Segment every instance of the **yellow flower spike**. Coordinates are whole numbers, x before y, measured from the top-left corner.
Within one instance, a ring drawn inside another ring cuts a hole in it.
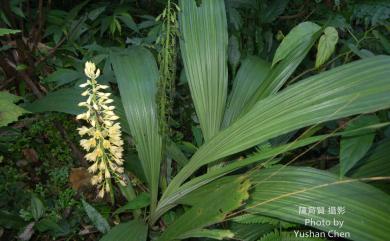
[[[82,136],[83,136],[89,132],[91,130],[85,126],[81,126],[83,127],[76,129],[79,131],[79,135]]]
[[[95,173],[98,169],[98,163],[96,162],[88,168],[88,171],[91,173]]]
[[[78,128],[79,135],[83,136],[87,134],[90,138],[81,140],[80,144],[88,153],[84,157],[93,164],[88,169],[89,172],[95,174],[91,179],[91,183],[98,186],[99,190],[98,196],[102,198],[106,192],[111,192],[111,181],[112,179],[118,182],[122,185],[126,183],[121,179],[121,175],[124,171],[122,158],[123,154],[123,141],[121,138],[121,129],[120,124],[115,122],[120,118],[114,113],[115,107],[107,105],[114,102],[110,97],[111,93],[102,92],[102,90],[110,89],[108,85],[104,85],[98,84],[96,79],[100,76],[100,70],[96,68],[95,64],[91,62],[86,62],[84,72],[89,79],[84,83],[80,85],[80,88],[86,88],[81,95],[87,97],[86,101],[79,103],[79,106],[88,109],[83,113],[75,117],[80,120],[85,120],[89,125]]]
[[[105,171],[106,170],[106,166],[104,162],[102,161],[99,165],[99,170],[101,171]]]
[[[105,190],[103,189],[102,188],[99,192],[98,197],[103,198],[105,194]]]
[[[107,149],[109,149],[111,147],[111,143],[107,140],[104,140],[103,143],[103,147]]]
[[[105,171],[105,178],[107,179],[111,178],[111,175],[108,169],[108,167]]]
[[[91,184],[93,185],[97,185],[99,183],[99,179],[98,176],[93,176],[91,179]]]
[[[109,183],[107,182],[105,186],[107,194],[109,191],[110,193],[110,188],[111,190]]]

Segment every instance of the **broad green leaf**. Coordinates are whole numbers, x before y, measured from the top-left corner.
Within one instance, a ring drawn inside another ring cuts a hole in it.
[[[295,230],[294,231],[294,232],[280,232],[276,231],[265,235],[258,241],[303,241],[301,240],[308,241],[325,241],[326,239],[319,238],[313,237],[303,237],[297,236],[297,234],[295,232],[303,232],[305,231]]]
[[[146,193],[141,193],[141,194],[137,196],[137,197],[130,201],[128,201],[128,203],[121,207],[117,209],[114,213],[115,214],[119,214],[128,211],[142,208],[147,207],[150,203],[150,196]]]
[[[156,62],[152,54],[146,49],[139,47],[133,47],[125,51],[111,54],[111,60],[121,96],[122,101],[133,138],[134,138],[140,160],[150,187],[151,193],[151,210],[155,208],[157,201],[162,147],[162,139],[159,133],[159,128],[156,101],[157,85],[159,74]]]
[[[314,136],[302,139],[299,139],[287,144],[283,144],[262,150],[242,160],[232,162],[224,166],[217,169],[211,170],[205,174],[194,178],[180,186],[176,191],[169,195],[165,192],[159,204],[158,215],[160,215],[174,206],[178,199],[179,199],[196,189],[221,177],[246,166],[253,164],[257,164],[257,166],[265,166],[269,163],[275,163],[279,161],[275,158],[279,155],[301,147],[320,142],[330,137],[342,135],[353,135],[370,132],[376,129],[389,125],[389,123],[378,124],[372,125],[349,131],[338,132],[325,135]]]
[[[319,36],[321,28],[316,24],[309,22],[305,22],[294,27],[281,43],[275,54],[272,67],[264,81],[260,85],[242,112],[244,114],[248,112],[258,101],[276,93],[283,87],[286,82],[306,56]]]
[[[140,221],[136,220],[135,220],[130,221],[125,223],[122,223],[114,227],[106,234],[99,240],[101,241],[146,241],[148,228],[145,224]]]
[[[269,72],[270,64],[259,58],[254,56],[250,56],[245,59],[242,63],[233,83],[233,87],[228,99],[228,103],[225,112],[224,116],[223,127],[227,127],[237,119],[246,105],[250,98],[254,93],[261,83],[265,78]]]
[[[106,219],[93,207],[84,200],[82,200],[83,207],[89,218],[97,229],[102,233],[107,233],[110,229],[110,227]]]
[[[177,239],[181,237],[189,237],[190,233],[194,234],[194,232],[207,226],[223,221],[228,213],[236,209],[242,205],[242,202],[248,198],[248,190],[250,183],[242,177],[236,176],[232,176],[217,180],[193,192],[189,195],[179,200],[179,203],[186,205],[191,206],[185,213],[174,221],[165,231],[159,240],[162,241],[169,241]]]
[[[45,211],[45,209],[44,205],[40,199],[37,196],[33,195],[32,194],[31,201],[31,212],[33,217],[35,221],[38,221],[43,215]]]
[[[21,32],[20,30],[8,29],[4,28],[0,28],[0,37],[6,35],[10,35],[15,34]]]
[[[195,230],[187,233],[179,237],[181,239],[192,238],[190,237],[199,238],[208,238],[212,239],[221,240],[229,239],[234,237],[234,232],[233,234],[230,230],[210,229],[201,229],[199,230]]]
[[[273,59],[272,66],[273,67],[279,62],[284,59],[293,51],[305,42],[309,41],[312,39],[313,35],[317,33],[320,29],[320,28],[317,24],[310,22],[303,22],[293,28],[283,40],[278,48],[275,53],[275,55]]]
[[[51,92],[44,97],[31,103],[25,105],[24,108],[34,113],[50,112],[52,111],[65,113],[73,115],[81,114],[84,110],[78,106],[79,103],[85,101],[85,97],[81,96],[82,88],[74,87],[76,88],[67,88],[61,89],[57,91]],[[125,112],[122,105],[121,100],[117,97],[112,97],[114,100],[115,109],[114,112],[120,117],[119,121],[121,122],[122,130],[127,133],[131,133],[130,132],[127,121],[126,122]]]
[[[344,65],[311,77],[290,86],[281,92],[260,101],[246,114],[230,126],[217,134],[213,139],[201,146],[188,163],[176,176],[171,182],[163,196],[163,199],[176,190],[195,171],[200,167],[230,155],[244,150],[276,137],[307,126],[361,113],[371,112],[390,107],[390,68],[390,57],[378,56]]]
[[[337,30],[333,27],[326,27],[324,30],[323,34],[320,38],[317,49],[317,53],[315,67],[317,68],[319,67],[326,62],[333,53],[335,49],[335,47],[338,41],[338,34]]]
[[[3,92],[0,92],[0,127],[5,126],[6,126],[11,123],[17,121],[20,116],[26,113],[30,112],[26,110],[15,104],[14,103],[20,100],[22,98],[11,94],[7,92]]]
[[[280,166],[271,168],[260,170],[250,177],[251,182],[254,188],[249,201],[245,208],[247,212],[269,216],[296,223],[305,224],[305,220],[312,220],[316,221],[327,220],[331,221],[331,225],[315,225],[311,222],[306,222],[306,225],[327,232],[331,230],[336,230],[339,232],[349,232],[350,236],[349,239],[358,241],[375,240],[386,240],[388,235],[387,231],[390,224],[389,216],[390,214],[390,196],[377,189],[372,186],[354,179],[346,179],[340,180],[338,176],[328,172],[306,167],[295,167]],[[324,214],[313,213],[308,212],[299,214],[299,207],[309,208],[314,207],[324,207]],[[344,212],[335,215],[327,211],[332,207],[336,207],[337,210],[342,210],[337,207],[345,208]],[[343,226],[336,227],[332,224],[334,219],[344,221]]]
[[[179,0],[180,8],[179,19],[181,31],[181,38],[180,44],[184,66],[196,112],[199,120],[205,141],[209,141],[219,130],[223,117],[227,94],[228,80],[227,55],[228,41],[227,24],[224,0],[203,0],[198,7],[196,0]]]
[[[341,138],[340,147],[340,176],[344,176],[350,169],[354,167],[359,160],[363,157],[370,148],[373,142],[375,136],[375,132],[371,131],[364,133],[360,135],[356,135],[350,136],[351,135],[346,135]],[[346,131],[349,131],[370,125],[377,124],[380,120],[374,115],[367,115],[365,116],[361,116],[348,124]]]
[[[35,101],[29,104],[25,105],[25,108],[30,111],[36,113],[53,111],[66,113],[70,114],[75,115],[79,114],[83,112],[82,108],[78,106],[78,102],[79,103],[84,101],[85,97],[81,96],[82,90],[81,88],[65,88],[57,91],[51,92],[41,99]]]
[[[57,70],[48,76],[43,80],[43,82],[48,83],[55,83],[56,87],[59,87],[72,82],[78,79],[84,79],[84,75],[81,73],[77,71],[70,69],[57,69]]]
[[[254,163],[260,164],[265,163],[274,159],[278,155],[300,147],[306,146],[325,139],[331,136],[327,135],[323,135],[308,138],[272,148],[258,153],[239,161],[234,161],[231,163],[219,168],[211,170],[205,174],[198,177],[192,179],[176,189],[176,191],[169,195],[165,192],[159,204],[160,212],[163,212],[171,208],[177,200],[190,193],[200,187],[236,170]]]

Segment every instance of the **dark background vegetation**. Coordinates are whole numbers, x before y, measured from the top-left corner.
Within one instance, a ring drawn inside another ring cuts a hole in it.
[[[154,20],[166,6],[163,0],[83,1],[74,0],[1,0],[0,28],[20,29],[20,33],[0,37],[0,89],[21,97],[25,105],[53,92],[83,82],[83,65],[86,60],[93,60],[103,71],[102,80],[115,86],[115,80],[107,58],[109,49],[115,47],[123,48],[130,45],[140,45],[148,47],[156,54],[159,46],[155,44],[160,34],[161,24]],[[88,184],[88,176],[83,168],[87,166],[82,151],[78,145],[79,139],[76,129],[80,124],[71,115],[53,112],[25,115],[16,122],[0,129],[0,240],[12,240],[18,236],[23,240],[97,240],[100,234],[91,226],[80,200],[84,196],[105,217],[115,223],[118,217],[111,214],[112,207],[106,202],[96,200],[94,190]],[[229,48],[229,74],[234,76],[241,59],[249,55],[256,55],[270,61],[277,46],[292,27],[303,21],[312,21],[322,25],[334,26],[338,31],[340,39],[330,61],[319,69],[314,69],[315,55],[314,49],[300,66],[292,80],[302,78],[348,62],[375,54],[390,54],[389,29],[390,5],[389,1],[351,0],[226,0],[228,15],[230,39]],[[202,142],[199,125],[196,120],[185,76],[179,59],[177,69],[171,128],[173,140],[178,143],[185,154],[190,156]],[[339,140],[335,138],[327,141],[299,159],[297,163],[303,163],[323,169],[331,167],[338,158]],[[25,224],[35,220],[37,211],[33,209],[34,200],[40,203],[41,212],[39,225],[24,229]],[[125,137],[127,160],[136,160],[135,150],[130,139]],[[342,121],[326,123],[325,129],[332,130],[346,123]],[[139,166],[129,163],[127,167],[131,173],[139,173]],[[385,129],[375,138],[379,139],[390,135],[390,129]],[[387,112],[377,114],[383,120],[388,120]],[[67,103],[50,103],[54,105],[63,105]]]

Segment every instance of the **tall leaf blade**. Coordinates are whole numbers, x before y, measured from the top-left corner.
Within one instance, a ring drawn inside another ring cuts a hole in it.
[[[270,68],[270,64],[259,58],[254,56],[250,56],[243,61],[234,81],[232,90],[229,96],[227,105],[224,116],[223,127],[227,127],[239,117],[242,111],[256,90],[260,85],[267,75]]]
[[[278,92],[286,82],[306,56],[319,36],[321,28],[317,24],[310,22],[303,22],[292,29],[289,33],[283,40],[276,52],[272,63],[272,67],[268,75],[258,88],[246,107],[244,113],[250,110],[256,102]]]
[[[229,177],[222,178],[203,187],[193,192],[179,201],[182,204],[192,206],[186,212],[175,220],[165,231],[159,240],[162,241],[168,241],[175,240],[181,237],[189,237],[196,234],[196,231],[210,225],[223,221],[228,213],[236,209],[242,205],[242,202],[248,198],[248,188],[251,186],[248,180],[240,176],[231,176]]]
[[[228,40],[226,15],[224,1],[222,0],[203,0],[199,7],[195,0],[181,0],[179,18],[182,37],[180,43],[185,70],[194,104],[203,134],[206,142],[209,140],[219,131],[223,116],[227,94],[228,79],[227,58],[227,52]]]
[[[328,220],[338,219],[344,221],[343,226],[338,228],[333,225],[315,225],[311,222],[306,225],[325,231],[336,230],[339,232],[348,232],[350,235],[349,239],[358,241],[373,240],[386,240],[388,236],[387,230],[390,225],[389,214],[390,216],[390,196],[367,184],[352,179],[340,180],[338,176],[325,171],[302,167],[276,167],[259,171],[250,178],[255,187],[250,200],[246,207],[247,211],[278,218],[289,221],[304,224],[306,219],[311,219],[315,221]],[[299,207],[308,207],[324,207],[324,214],[303,212],[299,213]],[[336,215],[327,212],[329,207],[344,207],[345,210]]]
[[[111,56],[113,67],[120,91],[122,102],[130,128],[131,133],[135,141],[138,153],[140,159],[148,182],[151,190],[151,208],[153,209],[157,201],[160,167],[162,147],[162,141],[159,132],[157,109],[155,99],[157,88],[156,86],[159,76],[157,65],[153,56],[148,50],[140,47],[133,47],[122,53],[113,53]]]
[[[191,174],[201,166],[246,149],[273,138],[307,126],[324,122],[360,113],[372,112],[390,107],[390,68],[390,57],[378,56],[348,64],[309,78],[293,85],[278,94],[271,96],[259,102],[246,114],[229,127],[219,133],[211,140],[202,146],[194,155],[189,162],[172,181],[164,195],[166,196],[177,189]]]

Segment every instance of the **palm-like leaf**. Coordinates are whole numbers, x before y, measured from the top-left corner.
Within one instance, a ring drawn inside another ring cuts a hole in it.
[[[203,0],[199,8],[195,0],[181,0],[180,5],[181,11],[179,16],[182,39],[180,43],[185,70],[194,104],[196,111],[205,140],[208,141],[219,131],[223,116],[226,101],[228,81],[227,58],[227,47],[228,43],[227,26],[224,0]]]
[[[219,133],[211,140],[202,146],[194,155],[188,163],[171,182],[162,199],[164,199],[177,189],[191,174],[201,166],[246,149],[275,137],[303,127],[360,113],[370,112],[390,107],[390,68],[390,57],[378,56],[348,64],[309,78],[291,86],[279,93],[260,101],[246,114],[229,127]]]
[[[267,97],[268,96],[275,93],[280,90],[288,79],[293,73],[306,56],[320,35],[321,28],[318,25],[311,22],[303,22],[292,29],[289,33],[283,40],[276,52],[273,60],[272,67],[267,76],[255,92],[248,103],[243,113],[245,113],[251,109],[256,102]]]
[[[326,231],[333,230],[340,232],[348,232],[352,235],[349,238],[357,241],[376,240],[387,240],[388,234],[383,230],[388,230],[390,223],[389,217],[390,213],[390,196],[369,185],[356,180],[348,179],[340,180],[338,176],[327,172],[311,168],[299,167],[289,167],[283,166],[261,170],[251,177],[251,181],[255,188],[251,196],[251,200],[246,207],[247,211],[253,213],[257,213],[290,221],[304,224],[305,219],[312,219],[316,221],[337,219],[344,221],[344,225],[340,228],[336,228],[332,225],[318,225],[308,224],[315,228]],[[308,208],[312,206],[325,208],[325,214],[299,214],[299,206]],[[339,215],[328,214],[328,207],[344,207],[346,212]]]
[[[262,82],[266,77],[270,69],[270,64],[263,60],[255,56],[251,56],[244,60],[236,76],[234,81],[232,90],[229,96],[228,102],[225,113],[223,123],[223,127],[227,127],[237,119],[240,115],[250,99]]]
[[[135,141],[139,157],[141,161],[145,174],[150,186],[151,192],[151,206],[152,212],[155,207],[157,199],[161,157],[162,141],[159,131],[157,112],[155,98],[157,91],[156,85],[158,80],[159,72],[154,57],[148,50],[138,47],[134,47],[122,53],[114,53],[111,57],[122,100],[122,102],[130,128],[131,133]]]

